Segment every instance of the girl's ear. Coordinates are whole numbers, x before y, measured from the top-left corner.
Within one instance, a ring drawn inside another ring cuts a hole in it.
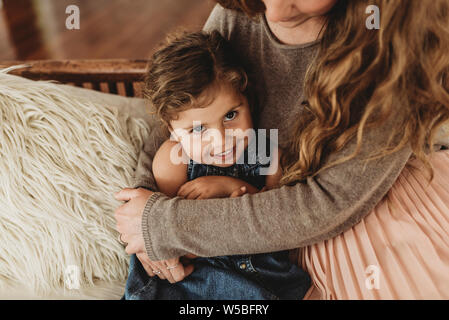
[[[174,130],[170,127],[168,129],[170,133],[170,140],[180,142],[180,138],[179,137]]]

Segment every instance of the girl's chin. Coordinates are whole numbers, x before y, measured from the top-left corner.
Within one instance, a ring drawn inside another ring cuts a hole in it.
[[[236,162],[235,156],[234,159],[217,159],[214,157],[212,157],[207,160],[210,160],[206,162],[206,161],[202,163],[205,163],[219,167],[228,167],[234,165]]]
[[[219,162],[211,164],[217,167],[229,167],[235,164],[235,161],[234,161],[231,163]]]
[[[234,148],[233,153],[232,153],[225,156],[202,155],[201,160],[196,157],[190,158],[192,159],[196,162],[208,165],[211,165],[219,167],[229,167],[235,164],[239,158],[243,153],[244,152],[240,152],[239,151],[237,155]]]

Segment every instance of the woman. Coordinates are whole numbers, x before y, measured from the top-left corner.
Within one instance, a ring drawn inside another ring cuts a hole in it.
[[[353,227],[381,203],[412,157],[416,157],[429,167],[428,151],[440,149],[434,142],[435,135],[444,121],[449,119],[449,81],[447,72],[449,67],[449,6],[447,1],[404,1],[284,0],[244,1],[218,1],[231,11],[216,6],[204,30],[217,30],[232,43],[253,73],[259,100],[258,128],[278,128],[281,142],[291,138],[291,144],[281,146],[287,150],[284,160],[285,169],[282,188],[254,195],[246,195],[233,199],[215,199],[196,201],[168,197],[145,189],[155,190],[150,168],[152,156],[165,137],[155,135],[142,154],[136,174],[136,189],[125,189],[116,195],[117,200],[129,201],[116,210],[117,228],[129,254],[136,253],[149,275],[154,276],[154,271],[171,282],[180,281],[192,271],[191,265],[178,263],[180,257],[190,253],[201,257],[279,251],[318,244],[307,249],[302,260],[314,276],[333,274],[322,270],[329,267],[330,255],[326,250],[320,251],[318,246],[354,231]],[[370,298],[369,294],[359,294],[361,290],[371,290],[370,284],[363,289],[359,279],[354,279],[355,269],[349,263],[345,280],[357,285],[357,295],[341,286],[331,294],[323,292],[327,297]],[[373,4],[379,7],[381,15],[381,30],[366,29],[366,7]],[[447,244],[443,239],[431,258],[444,262],[442,268],[447,267]],[[415,262],[424,260],[417,249],[423,242],[406,239]],[[366,238],[356,251],[342,250],[343,254],[357,254],[364,258],[363,246],[373,244]],[[448,288],[433,283],[437,297],[448,297]],[[447,221],[447,208],[436,205],[441,214],[433,224]],[[322,291],[331,291],[327,282],[319,278],[316,283]],[[407,297],[407,292],[395,287],[392,296],[396,298]],[[361,258],[359,269],[364,271],[374,264]],[[423,266],[418,274],[401,275],[411,281],[422,274]],[[449,167],[447,158],[439,159],[440,168]],[[397,256],[391,255],[386,263],[397,264]],[[378,290],[376,298],[389,297]],[[447,192],[434,192],[439,197],[447,196]],[[412,222],[407,221],[401,228],[408,228]],[[389,269],[389,265],[382,265],[380,270]],[[446,239],[447,235],[439,234],[439,238]],[[356,277],[367,278],[366,273]],[[440,274],[439,270],[430,274]]]

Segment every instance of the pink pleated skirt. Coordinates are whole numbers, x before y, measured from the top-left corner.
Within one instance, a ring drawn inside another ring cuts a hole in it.
[[[416,167],[406,166],[389,192],[370,214],[351,229],[332,239],[307,247],[300,252],[300,264],[310,273],[314,284],[305,299],[449,299],[449,150],[436,152],[430,160],[434,169],[434,178],[430,185],[421,164],[416,159],[409,162]]]

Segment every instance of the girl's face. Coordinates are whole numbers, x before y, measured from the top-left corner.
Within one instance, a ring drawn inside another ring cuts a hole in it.
[[[262,0],[266,8],[265,14],[268,21],[281,27],[286,28],[294,28],[302,23],[307,19],[311,17],[321,16],[330,11],[337,1],[338,0]]]
[[[216,89],[212,89],[213,100],[211,104],[205,107],[188,109],[177,114],[177,119],[170,121],[172,136],[181,143],[183,149],[190,159],[200,163],[224,167],[230,166],[236,162],[248,145],[248,138],[246,130],[253,128],[251,114],[248,102],[245,96],[237,92],[229,86],[222,86]]]

